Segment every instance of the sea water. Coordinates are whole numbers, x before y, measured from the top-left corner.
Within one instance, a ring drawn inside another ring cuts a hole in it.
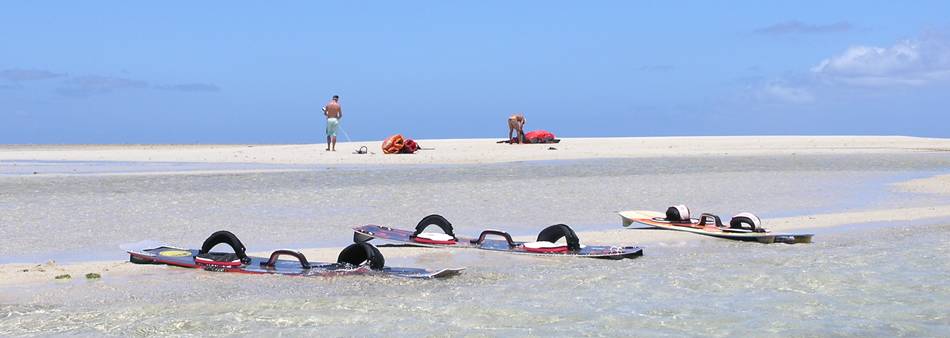
[[[463,275],[445,280],[413,280],[378,277],[298,278],[225,274],[157,266],[139,275],[72,282],[4,289],[0,298],[0,335],[69,333],[91,335],[212,335],[235,334],[340,335],[752,335],[759,336],[876,335],[946,336],[950,330],[950,262],[950,219],[855,226],[820,231],[812,245],[761,245],[708,238],[649,246],[641,258],[619,261],[526,257],[468,250],[432,250],[415,257],[386,259],[390,265],[434,267],[468,266]],[[0,221],[5,245],[0,252],[7,262],[128,258],[117,245],[147,239],[197,246],[213,230],[231,229],[255,252],[281,247],[343,246],[351,240],[350,226],[371,223],[411,227],[424,215],[440,212],[452,221],[458,233],[473,234],[487,227],[503,228],[517,234],[531,234],[547,224],[566,223],[587,231],[620,227],[614,211],[628,209],[662,209],[673,203],[687,203],[695,210],[727,213],[748,210],[767,216],[947,204],[947,196],[893,192],[886,184],[899,180],[950,172],[950,156],[932,153],[880,156],[873,155],[608,160],[449,166],[416,166],[377,168],[314,168],[303,172],[190,175],[85,175],[46,177],[0,176]]]

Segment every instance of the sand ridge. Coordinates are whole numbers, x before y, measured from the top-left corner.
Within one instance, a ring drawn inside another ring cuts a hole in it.
[[[235,163],[314,165],[344,164],[348,165],[423,164],[472,164],[523,161],[607,158],[630,158],[716,155],[723,156],[865,153],[879,154],[917,152],[950,151],[950,139],[925,138],[896,136],[739,136],[717,137],[702,137],[565,138],[557,144],[508,145],[496,143],[497,139],[467,139],[417,140],[425,149],[411,155],[384,155],[380,149],[380,141],[352,142],[338,143],[336,152],[325,152],[325,144],[278,145],[0,145],[0,161],[103,161],[148,162]],[[361,155],[351,153],[361,146],[366,146],[371,153]]]
[[[919,179],[896,183],[891,186],[895,187],[899,191],[915,193],[924,193],[933,194],[950,195],[950,175],[939,175],[937,176]]]

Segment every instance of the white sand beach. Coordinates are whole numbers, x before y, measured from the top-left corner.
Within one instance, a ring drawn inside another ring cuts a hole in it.
[[[381,141],[351,142],[337,143],[338,152],[324,151],[325,144],[293,145],[0,145],[0,161],[93,161],[237,163],[326,165],[331,164],[465,164],[498,163],[521,161],[622,158],[702,156],[731,156],[833,154],[880,154],[939,151],[950,151],[950,140],[946,139],[893,136],[730,136],[726,137],[640,137],[618,138],[564,138],[560,143],[521,145],[498,144],[491,139],[417,140],[424,149],[413,155],[384,155],[380,149]],[[357,155],[351,153],[361,146],[366,146],[373,154]]]

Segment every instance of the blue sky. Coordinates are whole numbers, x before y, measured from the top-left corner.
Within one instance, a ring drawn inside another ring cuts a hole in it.
[[[608,136],[814,134],[891,134],[948,137],[950,117],[950,1],[742,1],[448,2],[283,2],[276,4],[225,2],[70,2],[20,1],[4,3],[0,16],[0,143],[324,143],[321,107],[333,93],[341,95],[345,114],[342,126],[354,140],[375,140],[399,132],[414,138],[503,137],[507,134],[505,117],[522,110],[528,118],[526,129],[548,129],[563,137]]]

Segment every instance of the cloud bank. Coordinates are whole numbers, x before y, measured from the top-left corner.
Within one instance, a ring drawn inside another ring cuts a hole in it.
[[[940,36],[931,36],[904,40],[888,47],[864,46],[853,46],[838,54],[822,61],[810,70],[813,74],[826,81],[851,85],[867,86],[914,85],[924,85],[950,79],[950,41]]]
[[[897,41],[892,46],[853,46],[822,60],[808,70],[789,74],[769,80],[753,80],[754,84],[748,88],[753,97],[759,100],[796,104],[804,104],[818,101],[823,94],[847,88],[868,90],[881,89],[897,86],[930,86],[950,82],[950,38],[944,35],[934,34],[925,34],[919,37]]]

